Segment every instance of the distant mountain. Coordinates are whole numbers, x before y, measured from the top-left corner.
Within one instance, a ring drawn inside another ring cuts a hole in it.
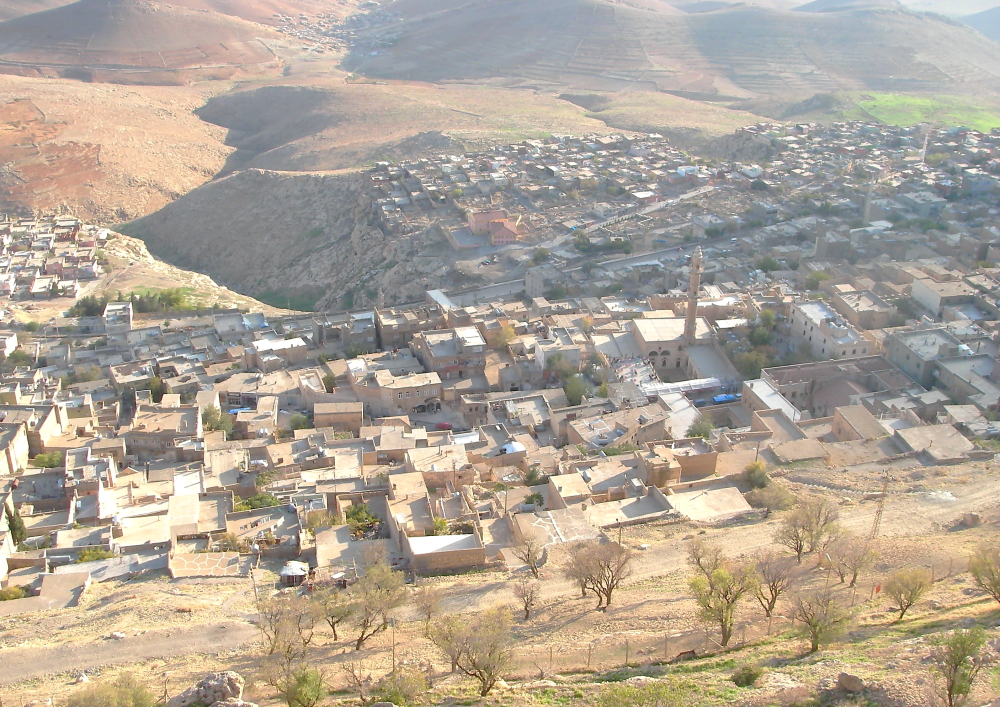
[[[159,74],[166,72],[206,70],[211,77],[230,76],[233,69],[275,61],[274,55],[260,39],[271,36],[271,31],[259,25],[216,13],[202,12],[144,0],[80,0],[74,3],[0,22],[0,69],[19,72],[34,71],[77,78],[92,78],[94,74],[114,75]]]
[[[866,9],[898,9],[903,7],[899,0],[812,0],[812,1],[794,8],[797,11],[822,13]]]
[[[10,19],[58,7],[67,4],[73,0],[0,0],[0,22]]]
[[[997,42],[1000,42],[1000,5],[991,9],[972,15],[963,18],[961,20],[987,37]]]
[[[934,16],[889,6],[836,8],[827,0],[826,12],[778,10],[742,3],[708,12],[677,14],[650,11],[600,0],[479,0],[398,0],[381,8],[394,18],[392,24],[361,32],[347,67],[371,76],[428,81],[490,79],[535,86],[562,86],[609,91],[643,88],[671,91],[691,97],[727,96],[748,97],[779,94],[802,95],[843,90],[939,90],[961,84],[1000,85],[1000,47],[962,25]]]

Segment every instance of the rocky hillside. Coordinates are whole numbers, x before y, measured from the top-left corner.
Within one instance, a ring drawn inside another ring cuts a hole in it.
[[[387,304],[419,300],[429,285],[439,286],[450,271],[449,264],[433,256],[417,257],[429,251],[433,233],[389,237],[373,218],[372,201],[363,175],[300,174],[250,169],[204,185],[155,213],[120,227],[123,232],[144,239],[152,253],[181,267],[196,267],[230,288],[277,306],[288,306],[294,309],[338,309],[347,297],[356,306],[373,305],[381,288]]]
[[[905,9],[888,0],[818,0],[799,11],[776,10],[747,3],[691,14],[676,14],[598,0],[512,0],[456,4],[443,0],[397,0],[382,10],[385,22],[359,34],[347,66],[369,76],[429,81],[507,78],[539,85],[573,86],[605,91],[648,87],[694,95],[749,96],[814,93],[835,90],[929,90],[994,81],[1000,74],[1000,47],[955,21]],[[483,52],[481,46],[505,45],[503,52]]]

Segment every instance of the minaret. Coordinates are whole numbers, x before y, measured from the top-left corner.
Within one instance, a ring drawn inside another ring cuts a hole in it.
[[[693,342],[696,337],[697,312],[698,298],[703,267],[702,261],[703,257],[702,250],[699,245],[693,253],[690,266],[689,290],[684,337],[687,342]]]

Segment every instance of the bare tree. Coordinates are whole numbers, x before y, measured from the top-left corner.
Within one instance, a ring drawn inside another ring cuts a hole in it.
[[[348,684],[358,693],[360,701],[362,705],[367,705],[372,702],[370,695],[370,688],[374,688],[374,681],[371,673],[365,673],[363,667],[363,663],[359,661],[342,664],[342,669],[347,679]]]
[[[783,557],[772,551],[766,551],[757,556],[755,565],[756,579],[753,588],[754,594],[765,613],[766,617],[771,618],[778,600],[788,589],[791,581],[791,558]]]
[[[900,621],[904,618],[905,614],[931,587],[931,574],[924,568],[910,568],[898,570],[890,575],[885,586],[885,592],[894,602],[898,608]]]
[[[851,618],[850,613],[835,600],[829,591],[823,591],[815,594],[799,594],[794,601],[794,618],[803,624],[803,631],[810,641],[810,653],[814,653],[819,650],[820,645],[831,641],[845,629]]]
[[[985,545],[980,547],[970,559],[968,569],[976,585],[998,602],[1000,602],[1000,546],[994,545],[990,546]]]
[[[623,545],[613,542],[602,544],[597,541],[592,541],[589,551],[591,557],[590,562],[590,575],[588,579],[588,585],[598,596],[598,609],[606,610],[611,605],[612,595],[624,580],[631,576],[634,556],[631,549]]]
[[[849,587],[855,587],[859,576],[862,572],[870,569],[879,555],[866,540],[850,534],[844,534],[829,546],[828,553],[842,584],[850,577]]]
[[[754,573],[752,568],[734,563],[720,554],[716,560],[715,567],[709,575],[697,574],[690,578],[689,586],[699,607],[699,616],[705,622],[719,627],[721,635],[720,645],[725,648],[731,639],[735,623],[736,607],[746,594],[752,591],[756,585]]]
[[[568,560],[562,571],[564,576],[575,584],[581,591],[581,597],[586,598],[588,590],[592,589],[590,579],[593,574],[591,558],[589,552],[591,545],[587,542],[577,542],[570,546],[568,552]]]
[[[378,633],[384,631],[390,626],[390,614],[405,603],[408,597],[402,573],[391,569],[387,564],[381,563],[371,566],[355,586],[352,592],[354,599],[354,614],[359,633],[355,646],[356,650],[361,650],[367,640]]]
[[[713,572],[721,566],[725,559],[721,547],[702,538],[697,537],[688,543],[688,563],[706,578],[710,578]]]
[[[809,552],[814,552],[822,549],[831,539],[839,534],[839,527],[836,522],[839,517],[839,511],[835,505],[826,498],[821,497],[805,501],[802,508],[808,519],[807,535]]]
[[[436,631],[432,633],[432,639],[441,651],[450,657],[459,671],[477,680],[480,685],[480,696],[487,696],[509,667],[513,656],[512,643],[510,632],[512,621],[509,613],[505,608],[497,607],[486,611],[466,623],[465,619],[454,618],[455,624],[447,634]]]
[[[338,589],[332,586],[327,586],[316,590],[312,593],[312,598],[319,608],[323,620],[329,625],[334,640],[339,641],[338,627],[352,616],[355,608],[349,593]]]
[[[265,645],[268,655],[283,654],[290,661],[302,658],[313,639],[316,623],[322,619],[318,606],[309,600],[299,596],[286,597],[278,596],[260,602],[259,625],[265,637]]]
[[[419,588],[414,597],[414,603],[417,610],[424,622],[424,634],[427,635],[430,623],[434,617],[440,614],[445,592],[443,588],[429,585],[424,585]]]
[[[796,556],[797,562],[801,564],[802,557],[808,545],[809,531],[810,524],[809,519],[804,509],[798,508],[787,514],[776,531],[774,537],[776,543],[791,550]]]
[[[516,558],[526,565],[535,579],[539,579],[539,568],[542,562],[544,553],[544,546],[538,539],[533,536],[527,535],[511,549]]]
[[[449,657],[451,664],[451,673],[458,671],[458,662],[464,648],[469,627],[463,618],[457,615],[447,615],[442,617],[431,626],[428,635],[430,641]]]
[[[515,597],[524,610],[524,621],[529,620],[531,610],[537,603],[540,593],[540,585],[538,581],[531,579],[526,573],[520,573],[515,577],[512,591]]]

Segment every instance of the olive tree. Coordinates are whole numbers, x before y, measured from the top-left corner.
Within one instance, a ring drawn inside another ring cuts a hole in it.
[[[969,561],[968,569],[976,585],[998,602],[1000,602],[1000,547],[995,545],[991,546],[984,545],[978,549]]]
[[[910,568],[898,570],[890,575],[885,586],[885,592],[893,600],[899,611],[898,621],[902,620],[907,612],[931,588],[931,574],[924,568]]]
[[[392,612],[406,603],[408,597],[402,572],[394,570],[387,564],[380,562],[369,567],[353,589],[353,612],[359,633],[355,645],[355,650],[361,650],[367,640],[388,628]]]

